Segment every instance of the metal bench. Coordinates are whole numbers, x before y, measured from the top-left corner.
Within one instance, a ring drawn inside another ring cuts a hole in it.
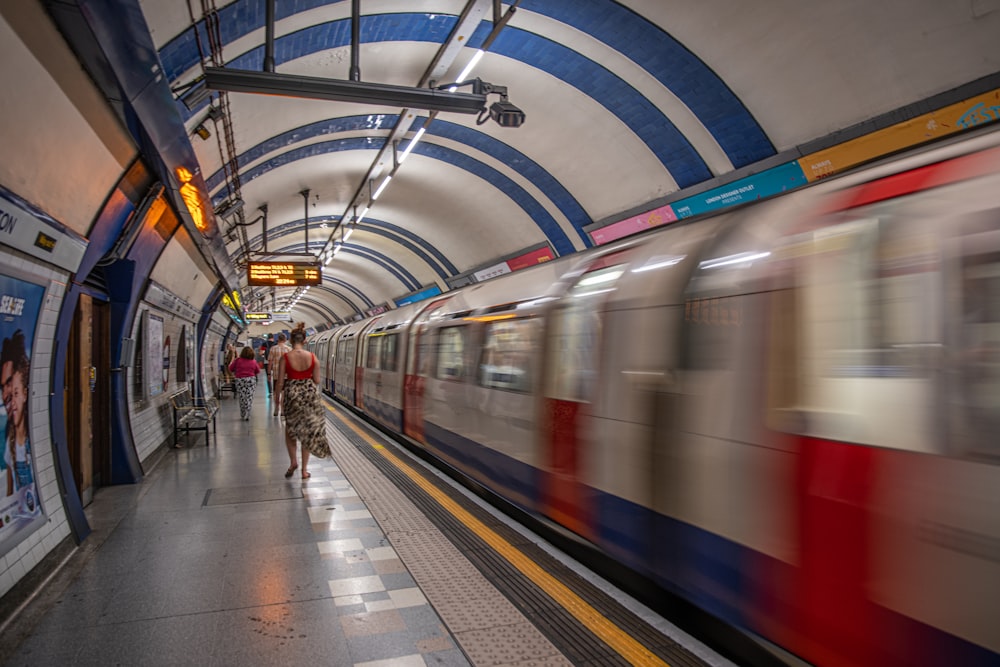
[[[215,430],[215,419],[219,406],[217,401],[213,398],[194,398],[189,388],[185,388],[173,394],[170,398],[173,414],[174,436],[174,447],[179,447],[179,435],[182,431],[186,434],[192,431],[204,431],[206,435],[206,446],[209,446],[209,432],[211,427],[214,438]]]
[[[231,379],[227,381],[223,379],[223,380],[219,382],[217,395],[221,398],[224,397],[226,391],[231,392],[235,399],[236,393],[235,379]]]

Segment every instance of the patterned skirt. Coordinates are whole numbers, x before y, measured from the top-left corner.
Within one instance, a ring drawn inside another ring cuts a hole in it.
[[[286,434],[299,440],[303,447],[316,457],[324,458],[330,455],[330,448],[326,437],[324,409],[315,383],[310,379],[303,380],[286,380],[283,388],[282,408],[284,413]]]
[[[252,377],[236,378],[235,381],[236,394],[238,399],[242,418],[247,418],[251,410],[257,379]]]

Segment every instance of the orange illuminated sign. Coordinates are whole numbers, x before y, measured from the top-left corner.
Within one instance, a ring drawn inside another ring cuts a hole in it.
[[[176,170],[176,175],[181,184],[179,191],[196,227],[203,233],[208,229],[208,225],[198,190],[191,182],[193,176],[189,170],[182,166],[178,166]]]
[[[319,285],[323,282],[321,268],[318,263],[298,262],[249,262],[247,266],[248,284],[252,286],[270,286],[289,287]]]

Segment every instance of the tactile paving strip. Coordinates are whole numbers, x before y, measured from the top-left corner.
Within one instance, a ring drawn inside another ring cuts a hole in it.
[[[551,642],[503,595],[456,548],[412,501],[407,491],[396,486],[374,462],[363,455],[356,444],[329,423],[328,434],[334,459],[378,523],[395,550],[472,665],[497,665],[520,664],[563,666],[571,664]]]
[[[492,664],[528,661],[538,665],[542,655],[511,654],[511,640],[520,649],[532,645],[526,638],[513,638],[521,624],[508,625],[492,614],[500,613],[506,620],[510,617],[487,591],[499,591],[519,615],[527,619],[562,655],[563,659],[577,665],[626,665],[630,663],[605,643],[446,510],[363,439],[345,426],[343,430],[332,428],[341,450],[356,458],[364,457],[399,489],[402,500],[418,509],[422,516],[411,524],[409,512],[386,511],[387,524],[382,526],[416,580],[436,585],[448,583],[438,595],[445,607],[439,609],[437,599],[432,602],[474,664]],[[610,597],[455,490],[430,475],[424,475],[442,492],[556,577],[582,599],[662,660],[675,667],[705,665],[703,661],[632,613]],[[427,522],[433,522],[452,544],[453,557],[436,555],[417,546],[410,552],[418,560],[412,561],[403,555],[408,542],[419,542]],[[490,632],[460,630],[470,617],[472,624],[506,628],[504,638],[494,637]],[[369,492],[381,503],[381,492],[375,489],[362,491],[363,483],[351,481],[365,500]],[[488,652],[487,663],[480,663],[473,655]],[[487,588],[469,573],[468,568],[480,574]],[[475,581],[475,589],[465,588],[461,582]],[[345,475],[352,476],[342,464]]]

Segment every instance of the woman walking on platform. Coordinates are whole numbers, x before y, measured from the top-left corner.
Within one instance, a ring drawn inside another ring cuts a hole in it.
[[[235,377],[236,392],[239,403],[242,420],[249,420],[249,416],[256,385],[256,379],[261,367],[257,363],[252,347],[245,346],[238,357],[229,365],[229,370]]]
[[[323,458],[329,455],[330,451],[325,432],[325,419],[318,389],[320,378],[319,364],[314,354],[304,349],[306,335],[303,323],[299,323],[290,335],[292,349],[281,357],[278,365],[275,389],[283,392],[282,402],[285,421],[285,441],[290,460],[290,466],[284,476],[289,479],[298,467],[296,439],[302,443],[302,466],[301,477],[304,481],[311,476],[307,469],[310,454]]]

